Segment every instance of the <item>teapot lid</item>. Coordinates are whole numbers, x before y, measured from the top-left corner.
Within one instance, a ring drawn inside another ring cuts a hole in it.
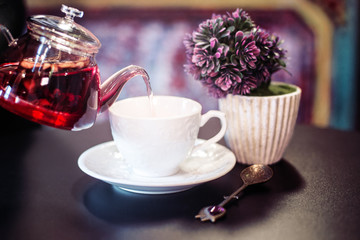
[[[78,9],[62,5],[61,11],[67,15],[64,18],[47,15],[37,15],[33,16],[28,19],[28,27],[33,35],[38,39],[45,42],[44,37],[48,39],[50,45],[63,51],[80,55],[90,55],[98,52],[98,50],[101,46],[100,42],[89,30],[74,22],[74,17],[83,17],[83,11],[79,11]]]

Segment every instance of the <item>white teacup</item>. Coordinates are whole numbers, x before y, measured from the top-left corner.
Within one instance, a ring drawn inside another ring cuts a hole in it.
[[[212,110],[201,116],[202,107],[198,102],[186,98],[170,96],[154,96],[151,107],[148,96],[129,98],[114,103],[109,109],[110,122],[113,139],[119,151],[135,174],[150,177],[159,177],[173,175],[179,170],[180,163],[188,157],[193,152],[217,142],[224,136],[226,129],[226,121],[224,112]],[[212,117],[220,118],[221,128],[216,135],[200,144],[195,146],[195,142],[198,137],[199,128],[201,127]]]

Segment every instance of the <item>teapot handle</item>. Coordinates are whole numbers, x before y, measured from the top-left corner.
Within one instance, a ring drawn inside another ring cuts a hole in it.
[[[147,87],[147,91],[148,95],[152,93],[148,74],[143,68],[135,65],[131,65],[122,69],[115,73],[111,76],[101,85],[100,90],[100,113],[105,111],[115,102],[119,95],[123,87],[127,81],[134,77],[139,75],[143,78],[145,82]]]
[[[15,46],[17,43],[17,39],[14,39],[8,28],[7,29],[4,25],[0,24],[0,29],[7,41],[8,42],[8,46]]]

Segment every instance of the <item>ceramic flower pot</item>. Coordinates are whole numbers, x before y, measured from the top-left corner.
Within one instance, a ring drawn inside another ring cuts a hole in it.
[[[225,113],[227,118],[228,128],[225,137],[225,141],[237,157],[237,161],[244,164],[258,164],[260,163],[269,165],[277,162],[282,159],[283,154],[291,139],[296,121],[298,112],[301,94],[301,89],[296,86],[288,84],[288,86],[295,88],[295,91],[287,94],[271,96],[256,96],[228,95],[224,98],[219,99],[219,109]],[[271,84],[284,84],[274,82]]]

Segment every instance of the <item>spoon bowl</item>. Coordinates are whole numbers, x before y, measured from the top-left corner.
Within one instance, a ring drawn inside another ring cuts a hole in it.
[[[269,180],[270,180],[273,175],[273,171],[272,170],[269,166],[260,164],[256,164],[248,167],[243,170],[240,174],[241,179],[242,179],[244,184],[251,185],[265,182]]]

